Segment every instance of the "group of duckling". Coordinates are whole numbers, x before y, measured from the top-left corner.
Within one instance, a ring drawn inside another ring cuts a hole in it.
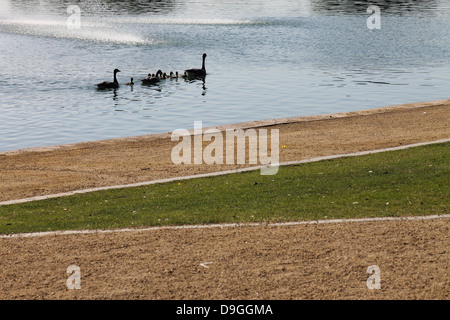
[[[186,78],[188,78],[186,70],[183,75],[179,75],[177,70],[174,74],[171,70],[168,76],[164,71],[164,74],[161,70],[157,70],[156,74],[148,74],[147,78],[145,78],[141,79],[141,83],[144,84],[153,84],[157,83],[161,80],[167,79]],[[124,85],[134,85],[133,78],[130,79],[132,80]]]
[[[181,78],[190,79],[203,78],[206,76],[205,61],[207,56],[205,52],[202,57],[203,59],[202,68],[199,69],[197,68],[188,69],[183,72],[185,74],[179,75],[177,70],[175,73],[172,70],[168,75],[159,70],[154,74],[149,73],[146,78],[141,79],[141,83],[148,85],[155,84],[165,79],[174,79]],[[118,69],[114,69],[114,81],[105,81],[97,84],[97,88],[100,89],[118,88],[119,84],[117,80],[117,73],[122,71]],[[132,76],[129,82],[124,85],[134,85],[134,80]]]

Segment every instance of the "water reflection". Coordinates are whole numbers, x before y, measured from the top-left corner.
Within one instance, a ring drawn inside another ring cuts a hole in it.
[[[76,5],[82,8],[83,15],[121,15],[154,13],[165,14],[172,12],[177,7],[181,7],[177,0],[135,0],[131,1],[115,0],[72,0],[50,1],[39,1],[19,0],[11,1],[7,0],[8,6],[14,11],[25,13],[34,13],[45,12],[46,14],[51,13],[60,15],[62,11],[64,13],[67,7],[71,5]]]
[[[383,14],[392,15],[406,15],[410,14],[429,15],[436,15],[439,11],[439,1],[435,0],[378,0],[372,3],[364,1],[340,0],[311,0],[311,10],[317,12],[330,14],[334,14],[338,13],[351,15],[365,13],[367,8],[370,4],[377,5],[381,10]]]
[[[268,0],[248,0],[244,1],[232,0],[222,3],[218,1],[208,0],[135,0],[131,1],[111,0],[71,0],[51,1],[3,0],[0,4],[0,15],[6,11],[6,14],[59,15],[64,15],[68,6],[76,5],[81,8],[83,16],[119,16],[156,15],[166,16],[172,14],[180,14],[198,17],[203,15],[208,18],[210,12],[216,13],[220,11],[224,14],[239,18],[243,12],[242,8],[246,8],[245,16],[252,15],[257,18],[263,16],[271,16],[279,14],[283,16],[298,16],[303,14],[318,13],[329,15],[343,14],[348,15],[360,15],[365,13],[368,6],[372,4],[379,6],[383,14],[400,16],[405,15],[425,15],[432,16],[439,15],[441,11],[445,11],[445,1],[433,0],[377,0],[373,2],[348,0],[280,0],[276,1]],[[192,6],[197,10],[192,10]]]
[[[207,92],[207,89],[205,84],[206,82],[206,77],[203,77],[202,80],[202,90],[203,88],[202,96],[205,96]]]

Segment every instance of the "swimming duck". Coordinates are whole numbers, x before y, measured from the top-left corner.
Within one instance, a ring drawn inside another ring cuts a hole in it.
[[[205,60],[207,56],[207,55],[205,52],[202,57],[203,57],[202,68],[200,69],[192,68],[194,69],[189,69],[185,70],[185,72],[189,78],[195,78],[207,76],[206,75]]]
[[[118,83],[116,75],[116,74],[121,71],[118,69],[114,69],[113,74],[114,72],[114,79],[111,83],[111,81],[106,81],[97,84],[98,89],[119,88],[117,87],[119,87],[119,83]]]

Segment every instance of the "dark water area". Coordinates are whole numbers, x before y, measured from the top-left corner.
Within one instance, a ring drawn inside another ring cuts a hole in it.
[[[450,0],[412,1],[378,1],[380,29],[369,29],[368,21],[374,12],[368,10],[369,3],[365,1],[335,0],[221,1],[210,0],[110,1],[28,1],[0,0],[0,151],[24,148],[172,131],[179,128],[192,128],[195,121],[202,121],[204,126],[208,126],[274,118],[352,111],[398,104],[448,98],[450,66]],[[168,73],[202,66],[201,54],[208,53],[206,61],[207,77],[203,80],[167,79],[154,86],[141,85],[140,79],[160,69]],[[98,91],[95,84],[113,77],[112,72],[116,67],[122,71],[118,73],[119,89]],[[134,77],[135,86],[123,85]],[[72,28],[75,21],[79,21],[79,28]]]

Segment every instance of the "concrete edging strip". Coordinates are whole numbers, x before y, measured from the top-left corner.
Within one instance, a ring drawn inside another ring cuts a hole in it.
[[[101,234],[127,232],[139,232],[165,230],[196,229],[232,228],[233,227],[257,227],[259,226],[274,227],[321,224],[372,222],[395,221],[410,221],[440,219],[450,219],[450,214],[444,214],[442,215],[416,216],[396,217],[381,217],[361,218],[339,219],[314,220],[271,223],[266,223],[262,222],[258,223],[230,223],[216,224],[194,225],[168,226],[141,228],[105,229],[81,230],[54,231],[42,232],[21,233],[5,235],[0,235],[0,239],[13,238],[26,238],[47,236],[70,235],[97,234]]]

